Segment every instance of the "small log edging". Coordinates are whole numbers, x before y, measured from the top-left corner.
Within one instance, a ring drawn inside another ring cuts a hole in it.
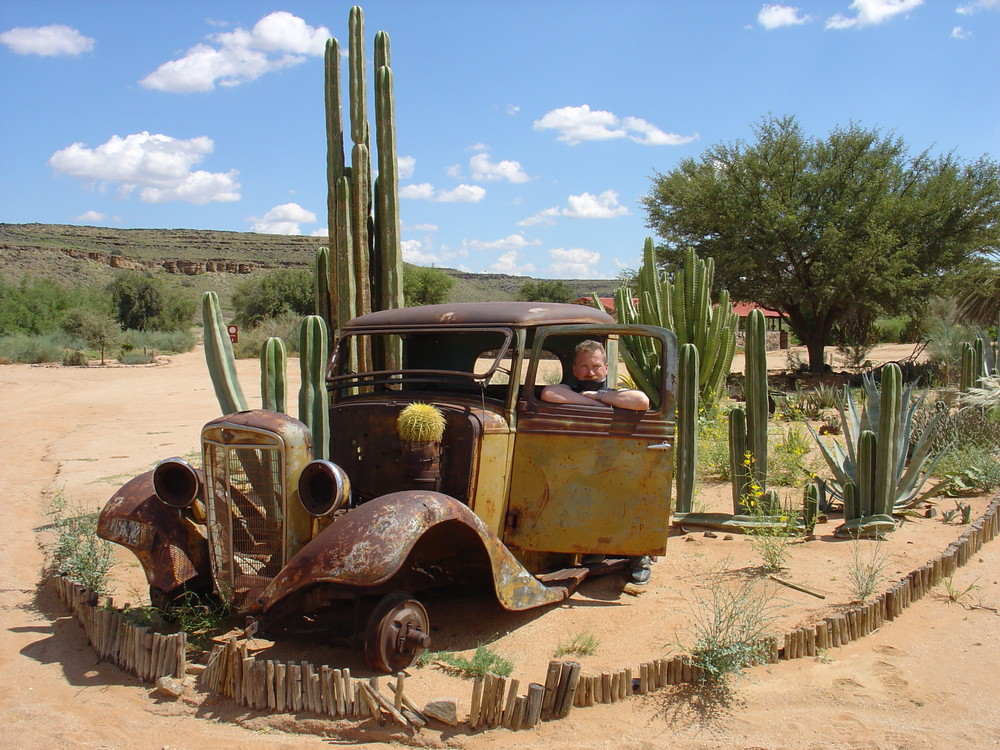
[[[306,661],[259,660],[250,655],[247,643],[232,638],[224,645],[215,645],[200,678],[200,686],[254,710],[296,713],[307,711],[332,718],[362,720],[372,717],[419,729],[428,719],[403,692],[405,675],[401,673],[390,679],[391,699],[383,695],[379,678],[353,678],[348,668],[317,667]],[[635,671],[631,667],[594,674],[581,674],[581,665],[574,661],[550,661],[544,682],[530,682],[522,696],[519,681],[490,674],[474,679],[467,722],[473,732],[501,727],[516,731],[566,717],[572,709],[618,702],[632,695],[645,695],[666,687],[697,682],[703,674],[690,655],[683,654],[642,663]],[[761,641],[761,664],[815,656],[821,651],[842,646],[876,631],[966,564],[985,544],[1000,535],[1000,494],[977,520],[938,556],[888,587],[879,597],[813,623]],[[61,598],[73,612],[99,656],[150,683],[164,675],[183,676],[185,669],[185,633],[166,636],[126,623],[109,599],[99,608],[96,595],[64,578],[56,578]]]
[[[53,578],[60,599],[81,625],[89,642],[100,660],[112,663],[148,683],[154,683],[161,677],[183,678],[187,667],[186,653],[187,633],[165,634],[156,633],[150,628],[128,623],[110,597],[101,602],[97,594],[62,575]]]

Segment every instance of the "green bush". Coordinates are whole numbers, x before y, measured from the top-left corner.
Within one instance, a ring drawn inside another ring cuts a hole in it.
[[[306,269],[277,269],[254,274],[236,286],[232,299],[235,320],[239,325],[252,328],[257,326],[265,320],[278,317],[285,313],[292,313],[298,316],[313,315],[315,297],[313,272]]]
[[[256,358],[260,356],[261,346],[268,338],[277,337],[284,341],[288,355],[297,355],[299,351],[299,331],[302,320],[301,316],[295,313],[287,311],[273,318],[264,319],[258,326],[239,329],[238,341],[234,346],[234,356],[238,358]]]
[[[124,328],[143,330],[171,330],[189,328],[197,303],[192,294],[173,285],[167,285],[162,278],[145,271],[127,270],[119,273],[107,288],[116,317]]]
[[[31,335],[18,333],[0,336],[0,362],[34,364],[50,362],[62,362],[64,349],[78,349],[83,348],[83,342],[70,336],[62,331],[45,334]]]
[[[450,291],[454,284],[454,279],[443,271],[435,268],[405,265],[403,273],[404,303],[407,306],[438,304],[446,302]]]
[[[56,333],[61,329],[64,316],[68,310],[81,307],[97,311],[105,306],[99,290],[82,287],[64,287],[44,278],[29,279],[23,276],[18,283],[8,284],[0,276],[0,334],[14,334],[39,335]]]
[[[517,294],[519,300],[528,301],[558,303],[571,303],[578,297],[566,282],[559,280],[539,280],[524,283]]]
[[[68,503],[60,492],[54,499],[49,510],[52,520],[51,528],[55,531],[56,537],[49,548],[52,573],[63,575],[99,594],[107,592],[113,560],[112,543],[97,537],[98,512],[94,511],[85,511]]]
[[[954,495],[977,494],[991,492],[1000,487],[1000,457],[988,446],[967,445],[947,452],[941,459],[935,473],[948,483],[943,489],[944,494]]]
[[[179,330],[159,331],[126,330],[122,337],[123,346],[133,350],[154,350],[164,354],[188,352],[192,350],[196,343],[196,336],[188,329],[177,329]]]

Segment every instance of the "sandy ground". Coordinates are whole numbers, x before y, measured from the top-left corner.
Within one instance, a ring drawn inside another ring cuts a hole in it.
[[[955,604],[942,586],[876,634],[818,657],[753,668],[728,702],[713,701],[687,690],[669,690],[621,704],[574,710],[569,718],[528,731],[471,734],[465,729],[427,729],[413,737],[373,726],[320,721],[308,716],[263,716],[196,693],[171,703],[110,665],[98,663],[77,625],[40,584],[48,506],[57,492],[84,508],[99,508],[122,482],[164,457],[193,453],[201,424],[219,414],[200,349],[159,366],[90,368],[0,366],[0,423],[4,437],[0,466],[6,519],[0,527],[0,546],[6,557],[0,588],[0,735],[17,747],[188,748],[318,747],[325,744],[385,747],[396,744],[481,748],[974,748],[1000,745],[1000,542],[989,543],[953,580],[954,590],[975,587]],[[588,582],[564,605],[515,615],[503,612],[486,597],[427,597],[436,650],[461,650],[482,642],[514,660],[520,684],[543,680],[547,661],[576,634],[591,633],[601,641],[595,655],[580,658],[584,673],[632,665],[671,653],[671,643],[691,643],[691,615],[710,571],[723,567],[736,577],[753,575],[759,562],[747,539],[691,533],[673,535],[645,593],[637,597],[622,594],[622,580],[609,577]],[[775,586],[775,633],[813,622],[851,601],[847,570],[853,543],[833,540],[833,521],[817,528],[818,540],[791,547],[784,577],[825,594],[824,600]],[[935,518],[906,524],[886,542],[886,578],[893,581],[942,551],[963,529]],[[467,711],[471,684],[430,667],[412,671],[408,692],[416,701],[454,695]],[[367,674],[358,654],[324,645],[259,644],[263,658],[298,656]],[[115,573],[116,601],[141,602],[143,578],[126,551]],[[239,364],[249,403],[257,404],[257,362]],[[726,502],[726,487],[705,486],[700,501],[710,508]],[[877,352],[882,361],[908,356],[912,348]],[[784,367],[786,353],[773,353],[772,367]],[[975,514],[982,512],[987,498],[976,498]]]

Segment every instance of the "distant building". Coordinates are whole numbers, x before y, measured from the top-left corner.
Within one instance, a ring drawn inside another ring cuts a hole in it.
[[[756,303],[748,302],[737,302],[732,305],[733,311],[742,319],[746,318],[752,309],[759,309],[765,317],[768,329],[777,330],[780,326],[780,312],[764,308]],[[611,297],[598,297],[600,303],[609,314],[615,315],[615,299]],[[593,302],[591,296],[581,296],[574,302],[581,305],[592,306]],[[633,298],[634,303],[638,306],[638,298]]]

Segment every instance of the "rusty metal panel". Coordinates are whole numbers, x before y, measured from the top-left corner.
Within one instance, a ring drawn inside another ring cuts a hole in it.
[[[483,437],[473,495],[469,505],[492,532],[502,536],[507,509],[507,500],[510,477],[511,455],[514,442],[514,435],[509,429],[501,431],[494,428]]]
[[[509,511],[512,516],[503,541],[521,550],[622,555],[663,554],[669,529],[672,470],[672,449],[665,446],[673,438],[661,424],[659,436],[618,434],[596,415],[586,431],[580,419],[564,434],[531,431],[531,419],[521,418],[513,455],[516,469],[512,478]]]
[[[485,553],[495,593],[502,606],[512,610],[526,609],[563,600],[568,591],[561,587],[548,588],[533,577],[474,513],[453,498],[434,492],[406,491],[381,497],[341,516],[311,542],[278,574],[259,600],[265,611],[280,607],[283,600],[319,583],[361,594],[392,590],[394,580],[405,579],[409,586],[418,574],[433,577],[430,571],[423,568],[424,556],[459,553],[459,559],[472,559],[476,553]],[[418,547],[425,538],[435,542],[420,555]],[[447,535],[433,535],[437,528],[454,528]],[[471,547],[463,540],[475,540]]]
[[[187,511],[169,507],[155,496],[152,483],[152,472],[147,472],[133,479],[117,491],[101,511],[98,522],[97,534],[102,538],[126,547],[134,553],[142,566],[149,584],[165,592],[170,592],[197,578],[207,578],[209,571],[208,548],[202,529],[188,516]]]
[[[527,302],[479,302],[475,303],[453,303],[384,310],[370,313],[353,319],[346,324],[344,331],[367,327],[391,327],[458,325],[497,325],[530,326],[554,324],[613,324],[615,319],[603,311],[589,306],[570,304]]]

